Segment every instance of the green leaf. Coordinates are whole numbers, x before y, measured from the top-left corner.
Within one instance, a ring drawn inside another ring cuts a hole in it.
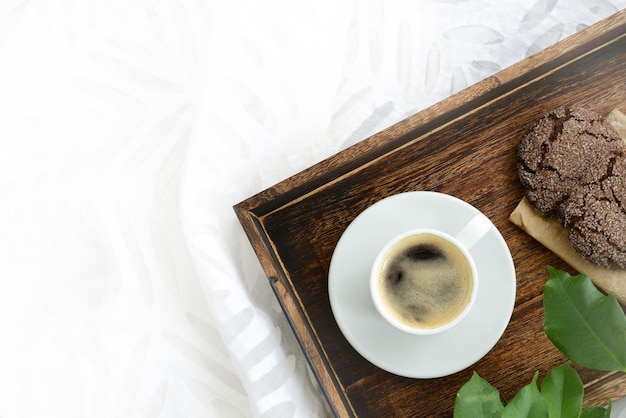
[[[612,371],[617,370],[626,371],[626,316],[613,295],[604,296],[593,284],[589,277],[583,274],[575,276],[549,267],[550,277],[544,288],[544,329],[548,337],[554,344],[568,359],[577,364],[591,369]]]
[[[606,408],[598,406],[592,406],[585,408],[579,418],[610,418],[611,414],[612,406],[611,401],[609,398],[608,405]]]
[[[454,413],[454,418],[468,418],[483,417],[487,418],[492,417],[496,418],[501,416],[501,412],[503,409],[500,392],[482,378],[475,372],[470,380],[463,385],[460,389],[455,400]]]
[[[576,371],[567,364],[563,364],[550,370],[546,376],[541,386],[541,393],[545,401],[549,414],[549,418],[562,418],[577,417],[581,414],[584,392],[583,382]]]
[[[593,406],[591,407],[585,408],[580,416],[580,418],[610,418],[610,412],[605,409],[604,407],[597,406]]]
[[[505,407],[502,414],[502,418],[549,418],[548,409],[544,400],[537,386],[538,372],[536,372],[531,383],[523,387]]]

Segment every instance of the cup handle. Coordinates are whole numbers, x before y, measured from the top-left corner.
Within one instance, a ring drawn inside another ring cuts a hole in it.
[[[490,231],[493,225],[489,219],[483,214],[479,212],[462,228],[460,232],[456,234],[455,238],[463,244],[467,250],[471,249],[478,242]]]

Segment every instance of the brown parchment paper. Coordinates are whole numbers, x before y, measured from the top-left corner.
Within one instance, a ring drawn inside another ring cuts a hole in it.
[[[547,219],[537,212],[528,200],[524,197],[509,217],[511,221],[567,263],[578,272],[589,276],[594,284],[606,292],[614,295],[622,304],[626,305],[626,270],[615,267],[611,268],[603,268],[595,265],[586,260],[573,249],[569,241],[567,228],[561,226],[556,219]],[[626,116],[616,108],[607,116],[607,120],[619,131],[623,138],[626,138]]]

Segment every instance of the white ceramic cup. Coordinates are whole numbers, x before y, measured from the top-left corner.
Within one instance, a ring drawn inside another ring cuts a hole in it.
[[[482,214],[478,214],[454,237],[440,230],[424,228],[416,229],[404,232],[391,239],[379,252],[376,257],[370,272],[370,292],[376,309],[386,321],[398,329],[405,332],[418,335],[430,335],[446,331],[460,323],[470,312],[475,302],[478,291],[479,281],[477,269],[469,250],[476,243],[488,232],[492,225],[490,221]],[[430,234],[441,238],[456,247],[465,259],[471,270],[472,289],[469,300],[462,311],[448,321],[435,327],[421,327],[409,325],[399,319],[390,307],[382,301],[381,286],[381,269],[391,250],[401,241],[411,235]]]

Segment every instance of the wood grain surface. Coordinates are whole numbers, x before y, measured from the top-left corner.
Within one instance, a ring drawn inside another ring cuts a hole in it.
[[[416,417],[451,416],[457,391],[475,371],[497,388],[509,399],[539,371],[541,380],[549,369],[567,361],[544,335],[542,296],[548,265],[575,273],[569,266],[510,222],[508,217],[523,195],[516,171],[516,150],[521,137],[532,122],[556,106],[578,104],[605,114],[626,102],[626,10],[615,15],[523,61],[236,205],[235,211],[334,411],[337,416],[409,416]],[[413,190],[430,190],[450,194],[469,202],[489,217],[501,232],[513,255],[517,277],[517,295],[512,319],[501,339],[485,357],[467,369],[447,377],[436,379],[412,379],[400,377],[377,368],[359,355],[342,335],[331,313],[327,289],[329,263],[336,243],[350,222],[367,207],[388,196]],[[626,396],[626,376],[622,373],[608,373],[577,368],[586,386],[585,404],[606,404],[607,398]]]

